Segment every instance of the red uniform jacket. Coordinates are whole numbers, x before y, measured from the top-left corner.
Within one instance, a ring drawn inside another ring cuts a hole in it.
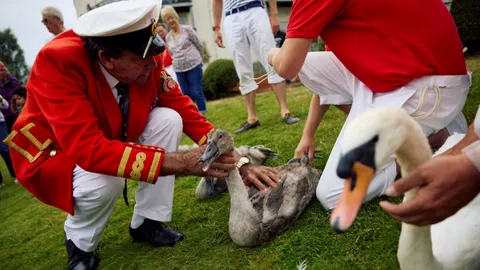
[[[160,173],[165,151],[161,147],[141,145],[134,143],[141,134],[147,122],[149,113],[156,106],[172,108],[182,116],[184,132],[194,141],[200,145],[206,141],[206,134],[213,128],[199,112],[190,99],[182,94],[175,81],[171,80],[163,68],[161,55],[155,57],[158,67],[150,73],[147,83],[140,85],[133,83],[129,85],[130,108],[127,132],[127,143],[121,142],[122,132],[122,116],[117,102],[97,62],[90,60],[79,36],[71,31],[67,31],[41,49],[32,68],[27,85],[28,99],[10,134],[4,141],[11,149],[11,156],[18,179],[22,185],[41,201],[68,212],[73,215],[72,182],[73,170],[76,164],[85,170],[96,173],[155,183]]]

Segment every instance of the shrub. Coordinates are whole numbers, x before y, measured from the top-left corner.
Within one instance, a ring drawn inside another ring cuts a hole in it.
[[[204,73],[202,82],[206,98],[210,100],[213,99],[218,99],[232,95],[236,86],[238,86],[239,79],[236,73],[236,71],[232,60],[224,59],[218,59],[213,62],[209,64]]]
[[[311,45],[310,47],[310,51],[324,51],[325,49],[325,44],[323,40],[319,37],[318,36],[317,40],[314,40]]]
[[[462,43],[464,47],[468,47],[468,53],[472,53],[480,50],[480,0],[454,0],[452,3],[451,12],[456,24]]]

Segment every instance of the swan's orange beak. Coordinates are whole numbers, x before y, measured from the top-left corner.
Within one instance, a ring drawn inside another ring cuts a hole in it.
[[[356,217],[362,205],[370,183],[375,173],[375,169],[369,166],[363,164],[357,161],[353,162],[351,177],[345,180],[345,186],[336,207],[333,212],[330,219],[330,223],[333,229],[338,232],[344,232],[350,228]]]

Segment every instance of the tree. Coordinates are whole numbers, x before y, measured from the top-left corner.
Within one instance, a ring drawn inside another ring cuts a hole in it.
[[[480,0],[454,0],[452,3],[451,12],[457,26],[460,37],[464,47],[468,47],[468,53],[472,54],[477,51],[480,51]]]
[[[5,29],[7,30],[0,31],[0,59],[6,66],[12,75],[16,77],[19,80],[25,83],[27,81],[30,71],[30,70],[25,61],[23,49],[19,45],[15,36],[12,32],[10,28]]]

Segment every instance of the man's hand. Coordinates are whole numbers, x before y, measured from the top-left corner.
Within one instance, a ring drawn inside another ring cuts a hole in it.
[[[311,164],[313,160],[315,152],[315,144],[314,137],[308,136],[302,136],[302,137],[295,151],[294,156],[296,158],[301,158],[305,156],[305,153],[307,153],[309,164]]]
[[[273,59],[275,56],[280,50],[280,48],[274,48],[270,49],[267,55],[268,60],[268,64],[271,65],[272,65],[273,61]]]
[[[215,41],[218,47],[223,48],[225,48],[224,43],[223,45],[223,40],[222,35],[220,29],[215,29]]]
[[[399,221],[421,226],[433,224],[437,223],[456,213],[461,208],[466,205],[478,195],[480,191],[480,174],[465,153],[453,156],[439,156],[432,159],[420,166],[412,173],[394,183],[387,191],[387,195],[392,196],[398,196],[403,194],[413,188],[418,188],[417,194],[410,200],[397,205],[384,201],[380,203],[381,207]]]
[[[250,164],[246,164],[240,168],[240,173],[245,184],[245,185],[249,187],[253,185],[259,190],[263,190],[267,189],[264,184],[264,183],[271,187],[275,187],[277,182],[281,182],[277,175],[277,171],[273,168],[264,166],[258,166]]]
[[[272,29],[272,32],[276,35],[280,28],[279,23],[278,13],[275,13],[270,15],[270,21]]]
[[[199,161],[201,156],[205,150],[206,145],[204,145],[191,151],[183,153],[166,153],[161,170],[161,175],[180,175],[193,176],[191,175],[200,176],[210,176],[220,178],[228,177],[228,172],[236,167],[236,161],[233,152],[231,153],[225,154],[216,159],[216,160],[207,171],[203,171],[204,164]]]

